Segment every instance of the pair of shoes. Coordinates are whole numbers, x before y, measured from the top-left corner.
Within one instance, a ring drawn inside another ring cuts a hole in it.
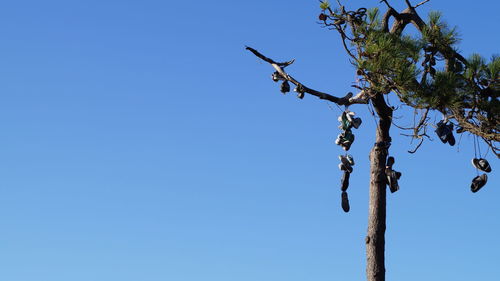
[[[356,129],[358,129],[362,123],[362,119],[358,117],[354,117],[356,113],[349,111],[345,111],[338,117],[338,121],[342,124],[338,125],[341,130],[349,130],[354,127]]]
[[[338,145],[342,146],[342,148],[346,151],[348,151],[353,143],[355,138],[350,129],[347,130],[339,134],[335,142]]]
[[[387,167],[385,171],[387,179],[387,183],[391,192],[392,193],[393,193],[399,190],[398,180],[399,180],[402,174]]]
[[[354,160],[352,156],[350,155],[339,155],[339,160],[340,158],[341,162],[339,165],[339,169],[344,171],[343,175],[341,179],[341,189],[342,191],[346,191],[348,189],[349,183],[350,174],[353,170],[352,166],[354,165]]]
[[[456,141],[453,134],[453,124],[451,123],[446,124],[445,122],[441,121],[439,121],[436,125],[437,127],[435,131],[438,136],[443,143],[448,143],[452,146],[454,146]]]
[[[487,182],[487,180],[488,178],[486,174],[482,174],[481,176],[476,176],[472,181],[471,187],[471,191],[474,193],[480,190]]]
[[[341,195],[341,206],[345,213],[349,212],[350,208],[349,203],[348,196],[347,192],[343,191]]]
[[[394,171],[392,168],[393,164],[394,166],[395,161],[394,157],[390,156],[389,156],[386,163],[386,167],[385,172],[387,181],[387,185],[388,185],[391,192],[392,193],[393,193],[399,190],[398,180],[399,180],[402,174],[401,172]]]
[[[472,165],[477,169],[488,173],[492,171],[491,167],[489,163],[486,159],[482,158],[473,158],[472,161]]]

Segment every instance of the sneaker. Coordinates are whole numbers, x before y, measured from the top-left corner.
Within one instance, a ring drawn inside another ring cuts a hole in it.
[[[347,166],[351,166],[354,165],[354,161],[351,155],[343,156],[345,155],[339,155],[339,158],[343,164]]]
[[[336,138],[335,142],[337,145],[341,145],[341,144],[343,140],[342,134],[340,134],[337,136],[337,140]]]
[[[392,168],[392,167],[395,162],[395,161],[394,157],[390,156],[389,156],[387,160],[386,166],[390,168]]]
[[[353,155],[348,155],[350,154],[346,155],[346,156],[347,161],[352,165],[350,166],[354,166],[355,164],[354,160],[352,156]]]
[[[349,203],[348,196],[347,192],[343,191],[341,197],[341,206],[345,213],[349,212],[350,208]]]
[[[353,169],[349,164],[345,165],[344,163],[340,163],[338,166],[340,170],[345,171],[349,173],[352,173]]]
[[[456,141],[455,142],[455,138],[453,134],[453,127],[454,127],[452,123],[450,123],[446,125],[447,131],[447,142],[452,146],[454,146]]]
[[[486,174],[482,174],[481,176],[476,176],[472,181],[471,187],[471,191],[474,193],[480,190],[487,182],[487,178],[488,178]]]
[[[447,142],[448,142],[450,146],[454,146],[456,141],[454,136],[453,133],[449,132],[451,133],[447,136]]]
[[[353,133],[352,133],[350,129],[346,130],[343,134],[343,138],[344,136],[345,141],[354,142],[355,137]]]
[[[351,111],[346,111],[346,117],[349,121],[350,122],[352,123],[353,121],[353,119],[355,115],[355,113]]]
[[[392,193],[393,193],[399,190],[398,180],[396,172],[389,168],[387,168],[386,171],[387,183],[391,192]]]
[[[358,117],[359,118],[354,118],[352,122],[352,126],[356,129],[358,129],[362,123],[362,119]]]
[[[350,172],[344,171],[344,172],[341,179],[341,191],[346,191],[348,189],[349,185]]]
[[[347,142],[349,141],[345,142],[342,144],[342,148],[346,151],[348,151],[350,148],[352,144],[352,142]]]
[[[475,168],[488,173],[492,171],[491,167],[489,163],[486,159],[482,158],[476,159],[478,158],[474,158],[473,160],[472,158],[472,164]]]
[[[347,117],[349,115],[345,112],[344,111],[340,117],[339,117],[341,125],[339,127],[343,130],[351,130],[349,129],[353,126]]]
[[[290,91],[290,86],[288,82],[288,81],[285,80],[281,85],[280,90],[283,94],[285,94]]]
[[[435,131],[439,138],[443,143],[445,143],[447,142],[448,134],[448,127],[442,122],[444,121],[439,121],[436,125],[437,127]]]
[[[346,118],[350,124],[350,126],[356,128],[354,129],[358,129],[362,122],[362,119],[358,117],[357,118],[353,117],[355,116],[355,113],[350,111],[345,114]]]

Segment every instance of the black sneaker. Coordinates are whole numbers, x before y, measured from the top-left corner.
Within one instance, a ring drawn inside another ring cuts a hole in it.
[[[353,169],[350,165],[346,165],[342,163],[341,162],[338,166],[340,170],[345,171],[349,173],[352,173]]]
[[[352,165],[350,166],[354,166],[355,164],[354,160],[352,156],[352,155],[347,154],[346,157],[347,161]]]
[[[448,142],[450,146],[454,146],[456,141],[454,136],[452,132],[450,132],[447,137],[447,142]]]
[[[350,172],[344,171],[344,172],[341,179],[341,191],[346,191],[348,189],[349,185]]]
[[[447,130],[447,142],[452,146],[454,146],[456,141],[455,142],[455,138],[453,134],[453,130],[454,128],[453,123],[447,123],[449,124],[445,125]]]
[[[358,129],[362,123],[362,119],[358,117],[356,118],[354,118],[352,122],[352,126],[356,129]]]
[[[436,125],[437,127],[435,131],[439,138],[443,143],[446,143],[447,141],[448,131],[447,133],[448,128],[446,126],[443,122],[444,121],[439,121]]]
[[[390,156],[389,156],[386,163],[386,167],[392,168],[392,167],[395,162],[395,161],[394,157]]]
[[[346,166],[350,166],[354,165],[354,161],[351,155],[345,155],[347,156],[341,155],[339,155],[339,159],[342,161],[340,162]]]
[[[483,174],[480,176],[475,177],[472,181],[471,187],[471,191],[474,193],[480,190],[487,182],[487,178],[488,178],[486,174]]]
[[[476,159],[478,158],[474,158],[473,160],[472,158],[472,163],[475,168],[488,173],[492,171],[491,167],[489,163],[486,159],[482,158]]]
[[[345,151],[349,151],[350,148],[352,144],[352,142],[348,141],[345,142],[341,144],[343,145],[341,145],[342,147]]]
[[[343,191],[341,197],[341,206],[345,213],[349,212],[350,208],[349,203],[348,196],[347,192]]]
[[[391,192],[392,193],[393,193],[399,190],[398,180],[397,173],[391,169],[390,168],[386,168],[386,171],[387,183]]]

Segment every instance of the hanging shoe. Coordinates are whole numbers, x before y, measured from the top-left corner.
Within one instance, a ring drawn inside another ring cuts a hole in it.
[[[486,174],[482,174],[481,176],[476,176],[472,181],[471,187],[471,191],[474,193],[480,190],[487,182],[487,180],[488,178]]]
[[[286,81],[283,81],[280,87],[280,91],[284,94],[285,94],[290,91],[290,86],[288,82],[289,81],[284,80]]]
[[[349,164],[345,165],[344,163],[339,163],[339,165],[338,166],[341,171],[345,171],[349,173],[352,173],[353,169]]]
[[[346,130],[343,134],[343,138],[346,140],[344,141],[352,142],[350,143],[354,142],[355,137],[351,130],[350,129]]]
[[[345,155],[339,155],[339,158],[343,164],[347,166],[351,166],[354,165],[354,161],[351,155],[343,156]]]
[[[338,121],[340,122],[339,128],[342,130],[346,130],[350,129],[351,125],[351,124],[347,118],[347,115],[345,111],[338,117]]]
[[[355,115],[355,113],[351,111],[347,110],[345,112],[346,114],[346,118],[350,121],[348,122],[352,122]]]
[[[341,197],[341,206],[345,213],[349,212],[350,208],[349,203],[348,196],[347,192],[343,191]]]
[[[392,168],[392,167],[395,162],[395,161],[394,157],[390,156],[389,156],[387,160],[386,167]]]
[[[447,137],[447,141],[450,146],[454,146],[456,141],[454,136],[452,132],[450,132],[450,133]]]
[[[393,193],[399,190],[398,179],[397,172],[396,172],[389,168],[386,168],[385,172],[386,174],[387,179],[387,183],[391,192],[392,193]],[[400,175],[398,176],[401,176],[401,173],[399,173]]]
[[[354,118],[352,122],[352,126],[356,129],[358,129],[362,123],[362,119],[358,117],[356,118]]]
[[[453,124],[451,123],[446,123],[441,120],[436,125],[437,127],[435,131],[438,136],[443,143],[448,143],[452,146],[454,146],[456,141],[453,134]]]
[[[356,129],[358,129],[362,122],[362,119],[358,117],[356,118],[354,117],[356,113],[349,111],[346,113],[346,117],[350,124],[350,125]]]
[[[486,159],[482,158],[476,159],[478,158],[474,158],[473,160],[472,158],[472,164],[475,168],[488,173],[492,171],[491,167],[489,163]]]
[[[336,141],[335,139],[335,143],[338,145],[341,145],[343,141],[343,137],[342,133],[338,135]]]
[[[352,156],[353,155],[348,154],[345,156],[347,160],[351,165],[352,166],[356,165],[355,164],[354,160]]]
[[[341,179],[341,191],[346,191],[348,189],[349,185],[350,172],[344,171],[344,172]]]
[[[346,151],[348,151],[350,148],[352,144],[351,142],[345,142],[344,144],[343,142],[342,148]]]
[[[449,136],[450,133],[449,128],[441,119],[436,125],[437,127],[435,131],[438,136],[443,143],[447,143]]]
[[[456,141],[454,136],[453,133],[453,125],[454,124],[450,123],[446,125],[445,124],[448,133],[447,134],[447,142],[452,146],[454,146]]]

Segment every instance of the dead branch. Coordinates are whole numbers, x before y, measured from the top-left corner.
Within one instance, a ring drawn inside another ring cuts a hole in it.
[[[365,91],[361,91],[354,98],[352,93],[348,93],[343,97],[338,97],[322,92],[315,90],[304,85],[287,73],[285,72],[284,68],[294,62],[294,60],[288,61],[290,62],[279,63],[265,56],[256,50],[250,47],[246,46],[246,49],[250,51],[259,58],[271,64],[276,71],[279,75],[282,80],[285,80],[293,84],[299,88],[301,92],[310,94],[319,98],[327,100],[335,103],[339,105],[362,104],[368,103],[368,98]]]
[[[408,153],[413,154],[417,152],[417,151],[423,143],[424,139],[422,138],[421,137],[420,141],[416,147],[412,150],[408,150]]]
[[[431,0],[425,0],[421,2],[414,6],[414,8],[416,8],[430,1]]]

